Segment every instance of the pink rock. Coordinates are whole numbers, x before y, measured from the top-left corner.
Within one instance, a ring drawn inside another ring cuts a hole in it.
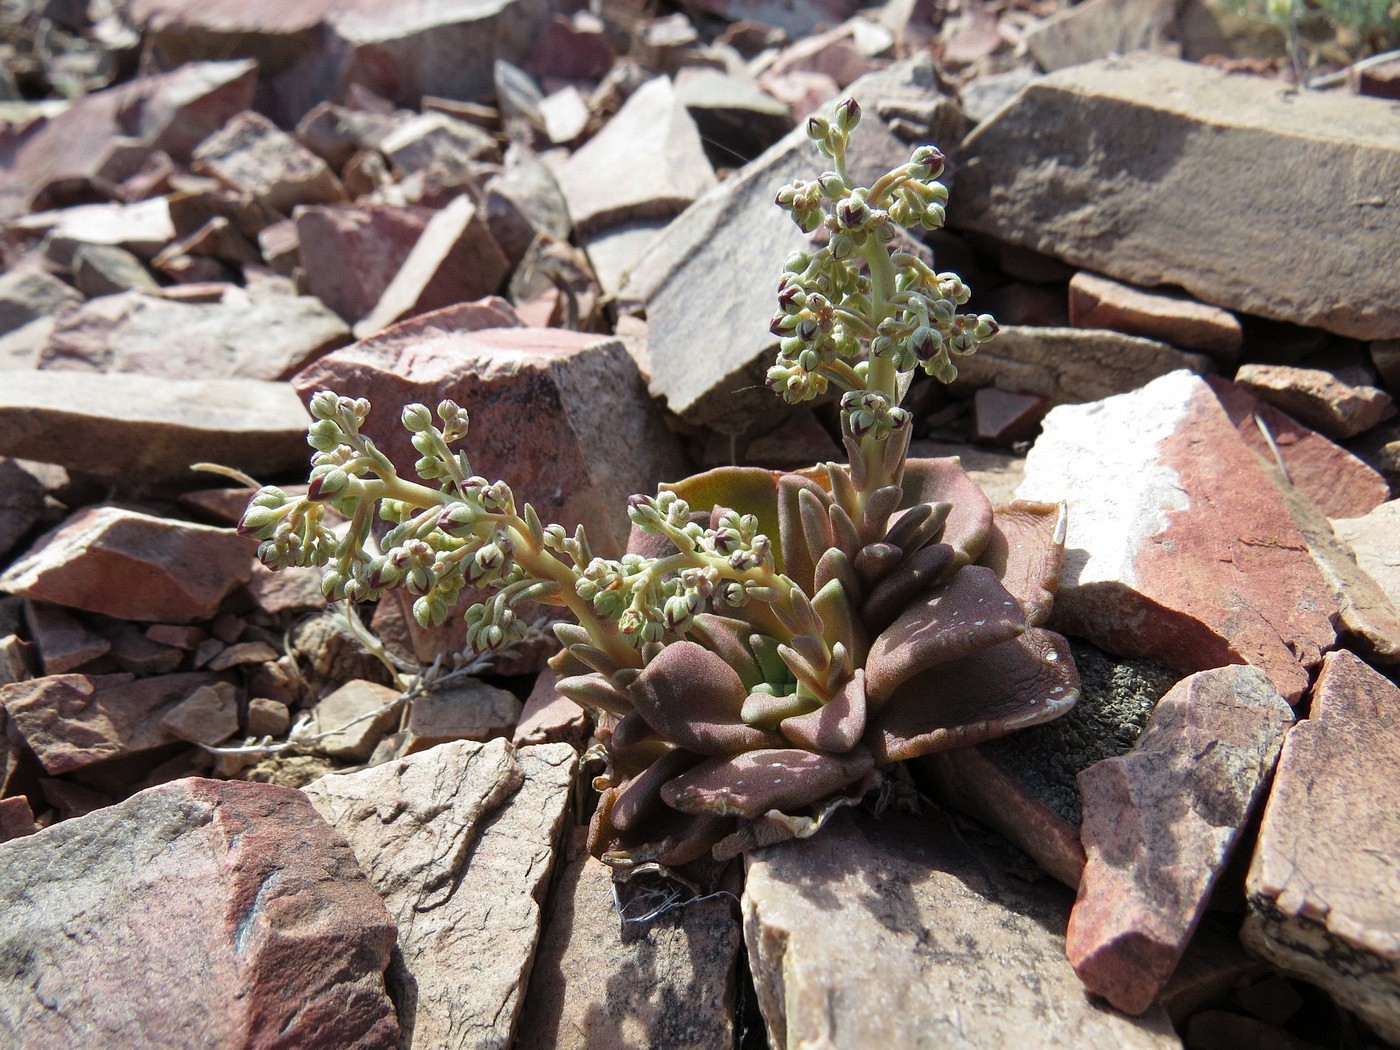
[[[132,203],[107,203],[81,204],[56,210],[33,213],[7,224],[10,236],[19,239],[43,237],[43,255],[53,265],[70,270],[75,266],[79,250],[85,246],[97,245],[121,247],[142,258],[152,258],[175,234],[168,202],[163,197]]]
[[[600,81],[612,67],[615,56],[601,19],[587,11],[579,11],[570,16],[555,14],[539,33],[523,69],[537,78],[551,77],[566,80]]]
[[[538,676],[521,712],[512,737],[513,744],[518,747],[544,743],[567,743],[582,752],[590,733],[592,721],[585,710],[576,703],[558,693],[555,687],[557,677],[551,669],[545,668]]]
[[[344,191],[338,180],[321,159],[258,113],[246,110],[232,119],[220,130],[200,144],[193,156],[194,171],[217,178],[222,184],[284,214],[289,214],[294,205],[344,200]]]
[[[1066,952],[1086,987],[1126,1012],[1139,1015],[1153,1004],[1174,971],[1206,907],[1209,894],[1231,854],[1253,806],[1268,780],[1294,714],[1261,670],[1238,666],[1200,672],[1180,682],[1159,702],[1133,752],[1101,761],[1078,775],[1083,801],[1082,836],[1088,858],[1068,926]]]
[[[1259,457],[1269,463],[1276,463],[1275,447],[1293,486],[1301,492],[1326,516],[1336,518],[1364,515],[1388,499],[1390,489],[1385,477],[1345,449],[1271,405],[1260,400],[1243,387],[1217,377],[1209,377],[1207,381],[1222,407],[1233,422],[1242,441]]]
[[[409,478],[417,455],[399,422],[400,406],[412,401],[432,405],[449,397],[470,410],[471,433],[464,445],[476,473],[511,483],[518,506],[530,501],[545,523],[584,524],[598,553],[624,550],[629,529],[624,504],[631,493],[654,491],[657,482],[678,478],[689,472],[677,444],[647,396],[634,362],[617,340],[557,329],[497,328],[475,332],[462,307],[399,324],[373,338],[328,355],[298,375],[293,383],[304,398],[322,389],[371,400],[375,407],[363,429]]]
[[[768,76],[781,77],[797,72],[824,74],[842,90],[860,77],[884,66],[889,63],[868,57],[858,45],[854,26],[848,22],[833,29],[802,38],[783,50],[765,71]]]
[[[369,314],[404,264],[433,215],[428,209],[368,203],[352,206],[312,206],[297,209],[295,220],[307,289],[350,325]]]
[[[508,272],[509,262],[488,231],[484,216],[464,193],[431,218],[369,314],[353,328],[357,336],[363,339],[406,317],[497,293]]]
[[[1394,891],[1394,860],[1400,849],[1400,687],[1343,649],[1327,655],[1313,691],[1310,716],[1288,733],[1245,886],[1250,909],[1241,935],[1247,948],[1275,965],[1329,991],[1342,1005],[1355,1010],[1388,1042],[1400,1041],[1400,902]]]
[[[510,738],[521,713],[522,703],[509,691],[468,677],[446,685],[437,686],[411,702],[406,726],[407,734],[403,754],[415,754],[450,742],[465,740],[482,742],[499,737]]]
[[[148,515],[114,505],[98,505],[78,511],[56,529],[41,537],[30,551],[0,574],[0,589],[32,599],[128,619],[165,622],[188,622],[213,617],[223,599],[251,576],[253,544],[231,531]]]
[[[0,799],[0,844],[35,833],[39,830],[35,823],[34,816],[27,797],[21,795]]]
[[[1248,662],[1265,671],[1285,698],[1296,703],[1308,685],[1309,673],[1336,640],[1332,620],[1338,610],[1278,492],[1204,381],[1185,371],[1165,375],[1139,390],[1082,406],[1060,406],[1047,415],[1042,434],[1030,452],[1019,498],[1069,502],[1065,569],[1050,625],[1121,655],[1150,656],[1186,672]]]
[[[64,1046],[81,1030],[102,1046],[349,1046],[391,1050],[401,1035],[384,983],[397,928],[342,837],[327,825],[298,790],[271,785],[190,778],[141,792],[124,802],[0,846],[0,906],[15,918],[10,933],[25,945],[23,963],[0,978],[0,1029],[11,1045]]]
[[[184,673],[136,679],[130,674],[90,675],[74,674],[56,675],[0,687],[0,701],[8,713],[13,728],[41,763],[45,772],[55,776],[111,759],[134,756],[179,742],[162,724],[163,717],[193,691],[215,680],[206,673]]]
[[[1184,349],[1204,351],[1224,360],[1233,360],[1242,345],[1242,331],[1238,319],[1228,311],[1181,296],[1146,291],[1082,270],[1072,278],[1069,287],[1069,313],[1071,325],[1084,328],[1109,329],[1159,340]]]
[[[230,682],[217,681],[198,687],[162,716],[161,724],[175,737],[192,742],[213,746],[225,741],[238,730],[238,690]]]
[[[76,617],[60,607],[43,603],[29,602],[26,606],[26,620],[29,630],[29,638],[37,650],[45,675],[54,675],[66,673],[106,654],[113,645],[108,639],[90,629]]]
[[[1350,383],[1333,373],[1324,370],[1281,365],[1245,364],[1236,373],[1236,383],[1264,401],[1271,403],[1332,438],[1342,440],[1355,436],[1397,413],[1391,396],[1375,387]]]
[[[1038,395],[1012,393],[989,387],[979,389],[974,396],[974,440],[995,445],[1008,445],[1033,438],[1050,406],[1048,399]]]

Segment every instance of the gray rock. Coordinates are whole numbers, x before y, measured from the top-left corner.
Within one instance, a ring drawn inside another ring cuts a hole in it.
[[[0,334],[9,334],[38,319],[57,312],[64,305],[80,303],[83,297],[68,284],[38,268],[22,267],[0,274]]]
[[[75,285],[82,294],[90,298],[131,290],[155,291],[159,286],[139,259],[133,254],[118,247],[109,245],[81,245],[75,253],[73,273]]]
[[[240,114],[198,146],[193,155],[193,167],[196,172],[214,177],[222,184],[278,212],[289,214],[295,205],[333,202],[345,199],[344,189],[324,161],[259,113],[249,111]]]
[[[516,749],[503,739],[483,744],[458,742],[352,774],[326,776],[303,789],[317,810],[344,836],[399,925],[399,946],[390,978],[408,1038],[417,1046],[509,1048],[540,933],[540,904],[554,864],[558,839],[567,811],[578,757],[570,746],[558,744]]]
[[[1003,857],[954,832],[944,819],[928,821],[887,814],[878,822],[842,811],[811,839],[794,840],[749,854],[743,908],[750,963],[771,1046],[813,1045],[930,1048],[998,1048],[1024,1045],[1030,1032],[1038,1045],[1115,1050],[1180,1047],[1167,1016],[1157,1009],[1135,1020],[1092,1005],[1064,955],[1063,930],[1072,896],[1052,883],[1029,883],[1008,875]]]
[[[0,976],[0,1042],[34,1048],[72,1046],[77,1032],[97,1046],[163,1048],[334,1045],[393,1050],[401,1033],[383,980],[394,942],[394,924],[342,838],[329,828],[298,791],[268,785],[187,779],[139,793],[125,802],[0,845],[0,910],[8,917],[0,937],[0,953],[9,961]]]
[[[404,754],[424,751],[444,743],[459,740],[483,741],[502,736],[509,738],[522,710],[522,702],[509,691],[469,677],[441,686],[430,686],[423,695],[415,696],[410,705]]]
[[[196,689],[162,717],[162,725],[175,736],[191,742],[213,746],[221,743],[237,732],[239,724],[238,715],[238,691],[231,683],[219,681]]]
[[[398,725],[400,691],[374,682],[356,679],[345,683],[318,702],[314,710],[314,720],[308,731],[317,737],[308,746],[329,756],[353,762],[362,762],[369,758],[382,737]]]
[[[43,236],[42,250],[45,258],[57,268],[72,269],[79,246],[92,244],[120,246],[143,258],[151,258],[176,235],[167,200],[159,197],[130,203],[110,203],[84,204],[58,210],[31,214],[8,224],[11,234],[22,238]]]
[[[1204,302],[1367,340],[1400,336],[1400,237],[1389,202],[1400,173],[1392,103],[1323,92],[1292,93],[1264,78],[1236,77],[1192,63],[1135,55],[1064,69],[1034,82],[1009,106],[970,135],[951,196],[950,221],[1142,286],[1179,285]],[[1315,176],[1318,171],[1359,172],[1346,190]],[[1298,255],[1295,232],[1306,228],[1317,249]],[[1278,280],[1278,259],[1298,257],[1289,281]],[[1061,129],[1049,150],[1038,133],[1048,126]]]
[[[473,161],[497,157],[496,141],[489,133],[466,122],[439,112],[427,112],[406,117],[378,140],[377,148],[387,156],[401,177],[437,169],[450,181],[459,182],[472,178]]]
[[[1152,51],[1162,54],[1177,55],[1181,48],[1174,42],[1176,17],[1184,0],[1088,0],[1080,4],[1063,10],[1027,28],[1022,39],[1042,70],[1051,71],[1136,51]]]
[[[959,96],[962,109],[967,118],[975,124],[984,123],[1040,75],[1032,67],[1017,67],[1005,72],[978,77],[961,86]]]

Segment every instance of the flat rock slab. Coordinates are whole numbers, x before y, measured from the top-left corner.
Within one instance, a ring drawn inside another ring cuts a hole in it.
[[[1133,752],[1098,762],[1078,775],[1083,802],[1082,837],[1088,857],[1067,931],[1066,954],[1087,988],[1128,1013],[1137,1014],[1152,1006],[1174,972],[1206,907],[1210,892],[1232,854],[1244,826],[1270,775],[1286,732],[1295,720],[1291,709],[1258,668],[1237,665],[1198,673],[1183,680],[1159,701]]]
[[[1139,54],[1067,68],[1039,79],[967,139],[950,206],[950,221],[1141,286],[1179,285],[1204,302],[1365,340],[1400,336],[1400,239],[1394,215],[1400,160],[1393,104],[1344,94],[1292,91],[1269,79],[1234,76],[1193,63]],[[1345,188],[1314,175],[1320,171],[1354,172]],[[1297,231],[1305,229],[1316,250],[1297,252]],[[1288,281],[1279,281],[1279,259],[1296,260]],[[1049,126],[1062,130],[1048,146],[1040,132]]]
[[[383,981],[394,943],[394,923],[346,844],[295,790],[262,784],[186,779],[141,792],[124,802],[0,845],[0,909],[7,918],[0,939],[0,1041],[12,1046],[65,1047],[81,1042],[96,1046],[159,1048],[285,1046],[353,1046],[389,1050],[399,1045],[399,1027]]]
[[[1070,322],[1075,327],[1113,330],[1159,340],[1181,348],[1203,351],[1225,360],[1233,360],[1241,347],[1243,336],[1240,321],[1228,311],[1181,296],[1146,291],[1082,270],[1070,280],[1068,301]]]
[[[1057,407],[1045,418],[1042,435],[1029,454],[1019,499],[1068,501],[1069,519],[1064,572],[1051,623],[1057,629],[1120,655],[1152,657],[1186,672],[1235,663],[1250,663],[1264,670],[1282,695],[1294,704],[1308,687],[1310,671],[1335,641],[1336,601],[1308,553],[1306,543],[1268,475],[1243,442],[1207,383],[1189,372],[1175,372],[1136,391],[1087,405]]]
[[[97,505],[80,510],[40,540],[0,576],[0,589],[31,599],[127,619],[181,624],[214,617],[223,598],[251,577],[252,544],[231,530],[147,515],[118,505]]]
[[[689,474],[678,444],[649,400],[633,359],[618,340],[558,329],[497,328],[475,331],[454,310],[445,310],[400,324],[360,344],[331,353],[297,376],[293,383],[306,399],[322,388],[372,401],[374,408],[362,429],[409,479],[418,455],[399,422],[401,406],[412,401],[432,406],[450,397],[471,412],[471,432],[464,445],[475,472],[491,480],[504,479],[512,486],[518,506],[530,501],[544,522],[558,522],[570,529],[582,522],[599,554],[622,553],[629,530],[625,500],[636,492],[654,492],[657,483]]]
[[[56,464],[72,471],[135,482],[191,484],[199,478],[188,469],[193,462],[212,461],[239,468],[257,477],[303,468],[307,462],[306,429],[312,419],[289,384],[246,379],[200,380],[165,379],[135,375],[30,371],[6,373],[0,388],[0,454]]]
[[[345,836],[399,926],[398,952],[389,978],[407,1035],[415,1046],[510,1048],[539,935],[541,904],[554,864],[558,839],[568,810],[577,755],[569,745],[557,744],[517,749],[500,739],[486,743],[456,742],[359,772],[324,777],[303,789],[314,807]]]
[[[1328,654],[1314,687],[1310,716],[1291,731],[1284,744],[1246,885],[1249,911],[1242,934],[1247,948],[1283,969],[1327,989],[1342,1004],[1356,1011],[1387,1041],[1400,1043],[1400,895],[1395,864],[1400,846],[1400,689],[1351,653],[1341,650]]]
[[[1158,1008],[1135,1020],[1092,1004],[1064,955],[1063,930],[1069,908],[1069,892],[1054,884],[1025,882],[1007,875],[1003,856],[958,837],[943,819],[928,821],[887,815],[879,822],[842,812],[810,839],[795,840],[749,854],[743,907],[750,966],[772,1046],[995,1048],[1024,1045],[1031,1031],[1040,1046],[1113,1049],[1180,1047],[1165,1013]]]
[[[1354,554],[1357,565],[1373,579],[1396,606],[1400,607],[1400,534],[1400,500],[1390,500],[1375,507],[1364,515],[1334,519],[1331,524],[1338,538],[1347,544]],[[1400,639],[1394,639],[1399,646]]]
[[[726,895],[688,902],[645,922],[623,925],[613,890],[612,869],[587,854],[580,835],[551,896],[551,907],[531,978],[528,1003],[517,1035],[516,1050],[653,1050],[703,1050],[734,1045],[738,957],[743,941],[734,899]],[[643,897],[629,901],[629,917],[641,918]]]

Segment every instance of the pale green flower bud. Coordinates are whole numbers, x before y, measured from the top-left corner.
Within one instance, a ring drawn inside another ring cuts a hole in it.
[[[837,104],[835,112],[836,126],[842,131],[848,133],[857,127],[861,118],[861,109],[854,97],[847,97]]]
[[[328,420],[334,417],[338,409],[340,399],[334,392],[327,390],[321,390],[312,396],[309,406],[311,414],[318,420]]]
[[[433,425],[432,414],[424,404],[413,403],[405,406],[402,411],[401,420],[403,427],[411,433],[416,435],[425,431]]]
[[[339,446],[343,439],[343,432],[337,423],[329,419],[320,419],[308,428],[307,441],[308,445],[319,452],[328,452]]]

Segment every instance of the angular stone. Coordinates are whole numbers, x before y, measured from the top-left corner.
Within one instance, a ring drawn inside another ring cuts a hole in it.
[[[411,116],[399,122],[384,134],[375,145],[390,161],[401,178],[435,169],[451,180],[470,179],[473,169],[472,161],[498,158],[496,142],[491,134],[464,121],[439,112],[428,112]]]
[[[687,0],[687,6],[695,10],[718,16],[728,22],[753,22],[782,29],[791,39],[807,35],[823,25],[837,25],[854,15],[859,5],[857,0]]]
[[[185,661],[185,653],[177,648],[162,644],[149,638],[138,626],[124,621],[114,621],[103,618],[104,622],[99,623],[100,634],[111,643],[111,647],[107,655],[120,669],[142,676],[174,672]]]
[[[1400,543],[1396,542],[1400,534],[1400,500],[1391,500],[1375,508],[1365,515],[1353,518],[1333,519],[1332,524],[1338,538],[1349,546],[1355,557],[1357,565],[1378,584],[1394,604],[1400,607]]]
[[[571,156],[559,173],[559,180],[575,229],[592,232],[633,220],[665,218],[675,215],[716,184],[696,128],[667,77],[657,77],[638,88],[604,128]]]
[[[524,705],[512,736],[512,741],[517,747],[545,743],[567,743],[582,752],[591,731],[592,720],[583,708],[556,690],[557,677],[551,668],[546,667],[538,675],[534,686]]]
[[[993,386],[1002,390],[1044,396],[1056,404],[1087,402],[1131,391],[1156,378],[1181,369],[1204,374],[1214,369],[1208,356],[1181,351],[1159,342],[1108,330],[1003,325],[994,340],[979,347],[975,355],[957,358],[957,389]]]
[[[129,674],[96,675],[64,674],[0,687],[0,701],[8,713],[12,728],[39,760],[45,772],[55,776],[107,760],[137,755],[179,742],[163,725],[163,717],[194,690],[213,682],[213,676],[200,672],[135,679]]]
[[[29,629],[29,638],[37,650],[44,675],[56,675],[71,671],[106,654],[113,645],[108,639],[90,629],[80,620],[61,607],[38,602],[27,602],[25,613],[25,619]]]
[[[1008,445],[1033,438],[1038,430],[1041,421],[1051,406],[1047,399],[1038,395],[1013,393],[988,387],[979,389],[974,396],[973,411],[974,440],[996,445]]]
[[[252,293],[232,286],[215,302],[182,303],[139,291],[108,295],[63,313],[39,358],[41,369],[131,373],[180,380],[237,378],[274,381],[288,378],[317,357],[351,341],[348,326],[313,297]]]
[[[124,249],[109,245],[81,245],[74,254],[73,272],[75,285],[84,296],[92,298],[129,290],[156,291],[159,286],[138,258]]]
[[[1129,56],[1065,69],[1035,81],[1009,106],[970,135],[951,196],[951,221],[1140,286],[1179,285],[1204,302],[1365,340],[1400,336],[1400,242],[1386,203],[1400,175],[1400,149],[1393,130],[1393,106],[1379,100],[1327,93],[1283,94],[1266,78],[1243,78],[1194,64],[1149,56]],[[1295,230],[1307,228],[1318,249],[1302,254],[1288,282],[1278,280],[1278,259],[1296,257]],[[1319,170],[1363,172],[1345,194],[1312,175]],[[1049,152],[1036,142],[1038,128],[1068,127]],[[1273,174],[1263,183],[1254,174],[1262,169]]]
[[[584,133],[592,116],[584,96],[574,85],[568,85],[545,97],[541,103],[541,113],[545,123],[546,135],[552,144],[566,146],[572,144]]]
[[[1180,47],[1173,42],[1176,19],[1182,0],[1086,0],[1086,2],[1063,10],[1029,27],[1021,38],[1041,69],[1047,72],[1136,51],[1153,51],[1166,54],[1179,53]]]
[[[167,201],[164,197],[130,203],[108,203],[82,204],[58,210],[31,214],[8,225],[12,237],[43,237],[42,249],[45,258],[55,266],[69,270],[73,267],[79,248],[86,245],[119,246],[142,258],[152,258],[175,234]]]
[[[1017,491],[1020,498],[1069,502],[1065,568],[1051,621],[1058,629],[1122,655],[1150,656],[1186,672],[1249,662],[1266,672],[1285,699],[1296,703],[1308,685],[1309,672],[1335,640],[1335,604],[1280,496],[1202,379],[1179,371],[1154,381],[1140,390],[1089,405],[1057,407],[1046,418],[1042,434],[1027,458],[1026,479]]]
[[[1249,909],[1242,934],[1246,947],[1275,965],[1329,991],[1342,1005],[1355,1010],[1387,1041],[1400,1041],[1400,922],[1394,886],[1394,859],[1400,848],[1400,689],[1348,651],[1328,653],[1314,688],[1309,718],[1296,725],[1285,741],[1246,885]]]
[[[245,729],[247,735],[258,738],[279,737],[286,733],[290,726],[290,712],[288,706],[279,701],[260,697],[254,697],[248,701]]]
[[[368,758],[381,738],[398,725],[400,690],[362,680],[352,680],[339,687],[316,704],[311,732],[317,736],[311,746],[324,754],[349,761],[361,762]]]
[[[519,263],[541,233],[559,242],[568,242],[571,230],[571,221],[567,205],[554,174],[542,160],[523,143],[512,143],[506,151],[504,171],[488,180],[485,187],[487,220],[495,238],[514,265]]]
[[[162,725],[174,736],[194,743],[212,746],[220,744],[238,731],[238,695],[236,687],[227,682],[220,681],[199,687],[162,717]]]
[[[213,617],[223,599],[251,576],[252,544],[232,531],[148,515],[114,505],[97,505],[78,511],[56,529],[40,538],[29,552],[0,574],[0,589],[29,598],[127,619],[166,622],[188,622]]]
[[[750,966],[771,1046],[818,1045],[823,1039],[837,1046],[987,1048],[1024,1045],[1028,1031],[1043,1045],[1109,1048],[1180,1047],[1164,1012],[1157,1010],[1135,1020],[1093,1006],[1064,956],[1061,934],[1071,902],[1063,887],[1008,877],[1004,856],[956,834],[944,820],[924,821],[888,814],[878,823],[841,811],[816,835],[749,853],[743,907]]]
[[[1142,1013],[1157,999],[1176,967],[1205,910],[1211,890],[1223,870],[1270,775],[1294,714],[1261,670],[1234,666],[1196,673],[1175,686],[1156,706],[1146,729],[1131,753],[1097,762],[1079,775],[1083,804],[1082,836],[1088,858],[1068,926],[1066,954],[1086,987],[1129,1014]]]
[[[394,1049],[400,1033],[383,981],[394,942],[394,924],[345,843],[295,790],[268,785],[188,779],[141,792],[125,802],[0,845],[0,908],[8,916],[0,949],[14,961],[0,980],[0,1039],[13,1046],[65,1046],[81,1030],[97,1045],[145,1047],[323,1045]]]
[[[621,1050],[702,1050],[735,1044],[736,966],[742,943],[740,924],[728,895],[689,901],[649,921],[622,925],[613,892],[612,869],[587,854],[580,836],[554,889],[515,1045],[520,1050],[579,1050],[606,1045]],[[645,913],[633,906],[633,920]]]
[[[295,220],[307,289],[351,325],[369,313],[406,260],[433,213],[417,206],[400,207],[384,204],[364,203],[353,206],[312,206],[297,209]]]
[[[25,267],[10,270],[0,275],[0,333],[8,333],[20,328],[39,318],[56,313],[60,307],[81,302],[83,297],[65,282],[35,267]]]
[[[540,933],[540,904],[553,868],[558,840],[568,809],[577,756],[566,744],[515,749],[503,739],[484,743],[458,742],[352,774],[326,776],[303,789],[317,810],[345,837],[399,925],[399,945],[389,980],[399,1003],[407,1040],[418,1046],[510,1047]]]
[[[39,830],[35,823],[34,816],[27,797],[22,795],[0,799],[0,844],[32,834]]]
[[[246,110],[232,118],[224,127],[199,145],[193,155],[193,170],[217,179],[220,183],[282,214],[289,214],[294,206],[343,200],[345,195],[339,181],[322,160],[261,114]]]
[[[369,314],[353,328],[358,338],[365,338],[404,318],[497,293],[508,272],[509,261],[491,236],[484,217],[468,194],[460,195],[432,217]]]
[[[1243,336],[1239,320],[1228,311],[1181,296],[1146,291],[1082,270],[1072,278],[1069,287],[1069,319],[1072,326],[1093,329],[1108,329],[1161,341],[1184,349],[1202,351],[1222,360],[1233,360],[1241,348]]]
[[[45,513],[46,487],[36,476],[23,468],[16,460],[0,456],[0,558],[8,553],[29,530],[42,521]]]
[[[716,168],[737,168],[757,157],[792,128],[794,123],[789,107],[761,89],[750,77],[716,69],[688,67],[679,71],[675,83],[676,97],[689,114]]]
[[[1236,383],[1257,397],[1278,407],[1311,427],[1336,440],[1354,437],[1397,413],[1391,396],[1376,387],[1348,382],[1339,375],[1320,369],[1250,363],[1241,366],[1234,377]]]
[[[320,389],[369,398],[375,407],[362,429],[408,478],[418,457],[399,421],[399,407],[412,401],[432,405],[447,397],[468,408],[473,420],[467,446],[474,470],[485,477],[507,479],[518,504],[531,503],[545,523],[584,524],[596,552],[623,551],[629,528],[625,512],[626,497],[689,474],[677,444],[646,395],[634,363],[620,342],[570,331],[499,328],[472,332],[470,319],[458,310],[431,314],[394,327],[372,339],[328,355],[296,377],[295,386],[307,396]]]
[[[58,464],[68,469],[129,481],[191,483],[190,463],[213,460],[264,477],[304,468],[307,456],[304,434],[311,418],[289,384],[246,379],[184,380],[131,375],[41,371],[8,373],[0,387],[0,454]]]
[[[444,743],[461,740],[484,741],[497,737],[510,737],[521,712],[521,702],[507,690],[469,678],[445,686],[432,687],[411,701],[407,725],[408,734],[403,753],[408,754],[424,751]]]

